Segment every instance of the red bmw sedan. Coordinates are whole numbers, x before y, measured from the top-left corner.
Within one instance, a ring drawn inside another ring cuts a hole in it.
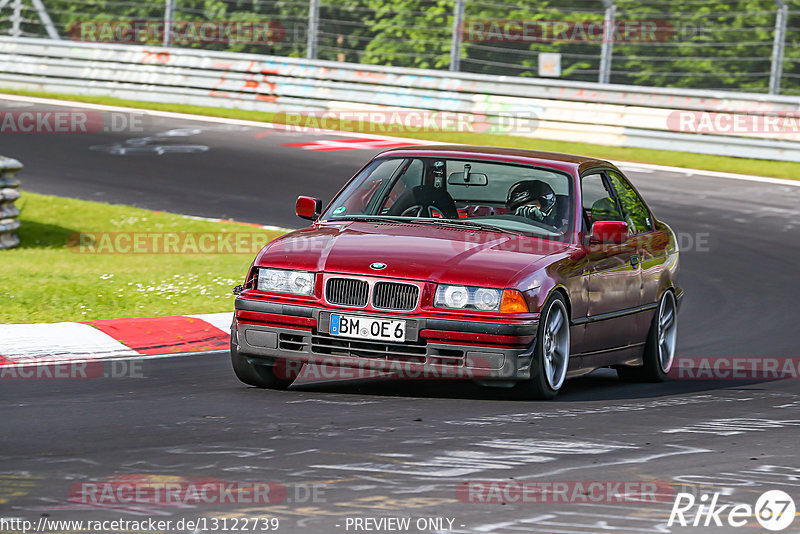
[[[258,253],[243,285],[238,287],[231,341],[231,359],[236,376],[247,385],[270,388],[287,388],[305,365],[322,365],[339,369],[360,369],[415,378],[467,378],[487,386],[514,388],[522,397],[552,399],[568,378],[611,366],[625,380],[663,381],[675,359],[678,311],[683,293],[678,284],[679,253],[674,232],[656,217],[622,172],[609,162],[583,157],[515,149],[447,145],[402,148],[386,151],[368,162],[324,208],[319,198],[299,197],[295,211],[313,224],[275,239]]]

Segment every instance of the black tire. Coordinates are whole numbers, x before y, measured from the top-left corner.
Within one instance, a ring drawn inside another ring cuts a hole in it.
[[[261,388],[282,390],[288,388],[292,383],[296,377],[285,378],[277,376],[275,372],[276,366],[280,367],[284,371],[290,367],[281,361],[276,361],[274,365],[259,365],[250,363],[245,355],[241,354],[232,340],[230,350],[232,366],[235,374],[238,379],[245,384]]]
[[[674,362],[675,350],[675,343],[677,332],[677,303],[674,293],[670,290],[666,290],[662,296],[653,318],[645,345],[643,360],[644,365],[637,367],[620,367],[616,369],[618,376],[621,380],[631,382],[661,382],[665,381]],[[670,332],[666,335],[671,337],[670,343],[666,346],[663,345],[662,331],[660,327],[665,319],[665,312],[671,313]],[[671,354],[666,355],[663,349],[667,349]]]
[[[563,385],[569,363],[569,317],[564,297],[559,293],[554,293],[543,306],[537,333],[531,365],[531,371],[534,376],[528,380],[517,383],[514,388],[514,392],[518,398],[533,400],[549,400],[555,398]],[[553,384],[549,378],[545,360],[545,345],[547,337],[547,326],[556,311],[562,312],[564,333],[558,335],[565,335],[565,350],[563,338],[560,342],[565,352],[563,366],[563,376]]]

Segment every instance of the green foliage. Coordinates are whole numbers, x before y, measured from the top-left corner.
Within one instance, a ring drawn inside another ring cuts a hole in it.
[[[448,69],[450,53],[450,36],[452,29],[453,0],[395,0],[391,2],[380,0],[367,0],[367,4],[374,12],[369,22],[375,35],[366,47],[366,53],[362,59],[364,63],[408,66],[417,68]]]
[[[663,6],[640,3],[633,0],[621,0],[619,4],[622,15],[635,19],[657,21],[660,25],[674,30],[670,38],[656,43],[626,43],[615,46],[615,76],[612,82],[663,87],[729,89],[756,92],[766,92],[768,88],[776,13],[774,0],[735,0],[669,4],[670,14],[662,11]]]

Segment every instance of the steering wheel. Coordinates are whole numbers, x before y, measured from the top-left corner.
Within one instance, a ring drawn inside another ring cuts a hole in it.
[[[417,205],[413,205],[405,209],[399,216],[406,217],[427,217],[431,218],[435,217],[434,212],[440,213],[443,217],[444,215],[436,206],[432,205],[423,205],[419,204]]]
[[[401,195],[388,211],[389,215],[397,216],[420,217],[434,217],[434,211],[438,211],[444,218],[453,219],[458,218],[458,213],[456,207],[455,202],[449,194],[442,189],[427,185],[421,185],[413,188]]]

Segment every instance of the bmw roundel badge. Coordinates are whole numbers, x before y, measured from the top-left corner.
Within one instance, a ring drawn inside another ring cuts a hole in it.
[[[382,270],[386,268],[387,266],[385,263],[377,262],[370,264],[370,268],[374,270]]]

